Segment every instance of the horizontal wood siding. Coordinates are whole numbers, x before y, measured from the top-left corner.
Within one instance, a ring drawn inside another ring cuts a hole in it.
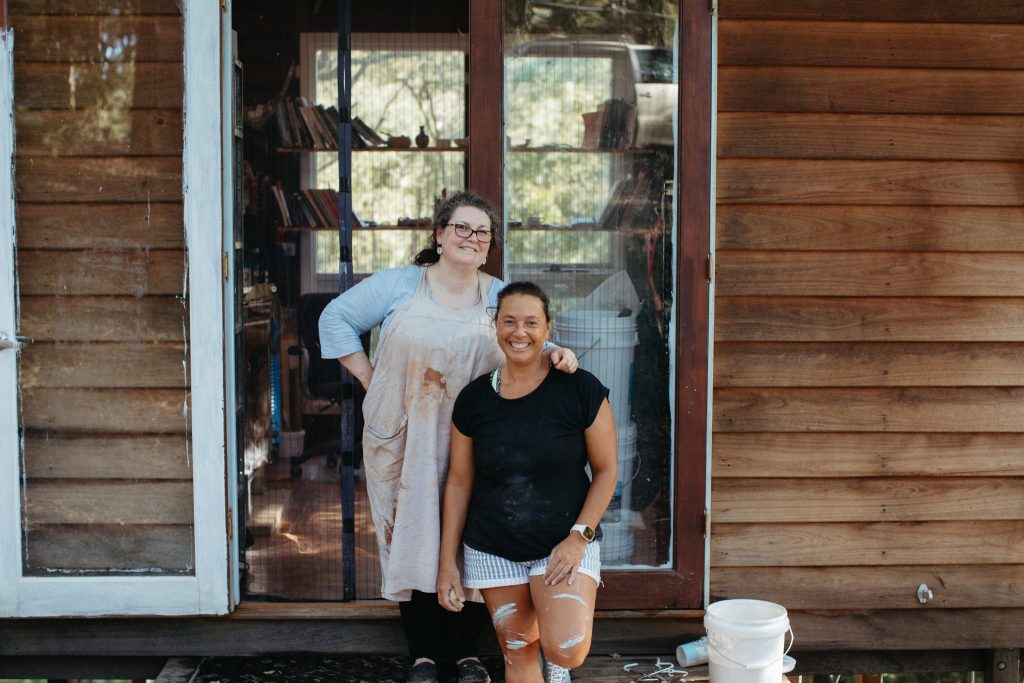
[[[20,333],[35,340],[19,357],[19,386],[24,437],[24,572],[31,575],[194,573],[192,467],[190,458],[186,265],[182,199],[183,101],[183,22],[179,4],[171,0],[67,0],[63,2],[10,0],[10,23],[18,37],[14,49],[18,272]]]
[[[842,0],[721,0],[719,21],[718,116],[710,598],[759,597],[786,605],[800,624],[814,611],[830,611],[813,632],[795,634],[797,643],[813,649],[862,647],[866,612],[876,611],[910,629],[939,609],[993,610],[974,639],[995,644],[1006,638],[1000,608],[1024,606],[1024,369],[1024,7],[1020,2],[963,3],[958,1],[866,3]],[[938,649],[958,646],[954,632],[925,646]],[[926,582],[936,597],[925,605],[916,600],[919,585]],[[876,649],[886,649],[886,625],[878,623]]]

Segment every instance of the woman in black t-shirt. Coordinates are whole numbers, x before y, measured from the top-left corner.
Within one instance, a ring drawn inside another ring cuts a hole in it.
[[[502,367],[474,380],[461,391],[454,406],[449,473],[445,491],[437,599],[443,608],[458,612],[465,599],[464,587],[481,589],[505,656],[507,681],[527,682],[543,681],[539,655],[541,648],[549,666],[548,681],[560,681],[566,670],[580,666],[589,651],[595,598],[600,579],[599,522],[613,494],[617,479],[616,435],[607,389],[592,375],[581,369],[571,375],[551,371],[541,352],[552,328],[546,294],[533,283],[515,282],[499,292],[496,319],[497,341],[506,358]],[[464,575],[460,574],[458,560],[460,548],[464,553]]]

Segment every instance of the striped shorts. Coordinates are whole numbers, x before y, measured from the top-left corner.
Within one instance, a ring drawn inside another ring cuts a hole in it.
[[[523,584],[528,584],[530,576],[541,576],[545,573],[548,561],[547,557],[535,560],[520,562],[510,560],[474,549],[464,543],[464,570],[463,585],[467,588],[482,589]],[[595,541],[588,544],[578,572],[591,577],[600,585],[601,581],[600,571],[601,567],[599,542]]]

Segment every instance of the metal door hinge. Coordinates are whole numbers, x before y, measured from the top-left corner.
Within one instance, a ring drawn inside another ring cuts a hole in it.
[[[708,9],[711,14],[715,14],[717,10],[717,0],[708,0]]]
[[[7,349],[19,350],[33,343],[32,339],[27,337],[15,335],[13,339],[9,337],[6,333],[0,331],[0,350]]]
[[[227,535],[229,539],[233,539],[233,526],[234,518],[233,511],[228,507],[226,515],[226,525]]]
[[[228,282],[229,278],[229,256],[227,252],[222,252],[222,277],[224,282]]]
[[[713,254],[709,253],[706,258],[705,269],[705,279],[707,284],[710,284],[712,282],[714,271],[714,261]]]
[[[701,520],[701,524],[703,531],[704,537],[710,537],[710,516],[708,511],[706,508],[702,511]]]

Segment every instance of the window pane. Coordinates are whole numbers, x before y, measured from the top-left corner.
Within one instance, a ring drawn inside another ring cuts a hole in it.
[[[506,114],[507,280],[529,279],[546,288],[555,309],[554,340],[575,350],[582,367],[594,373],[608,388],[618,431],[619,487],[603,522],[602,563],[607,566],[664,566],[670,563],[673,463],[669,385],[670,314],[673,295],[673,182],[675,178],[675,4],[626,1],[606,10],[577,4],[545,4],[506,14]]]
[[[425,244],[435,201],[444,192],[464,188],[466,175],[464,141],[467,136],[465,106],[465,37],[436,34],[364,34],[353,36],[352,67],[352,115],[384,141],[380,146],[360,147],[354,143],[352,158],[352,199],[356,225],[353,235],[353,261],[356,274],[368,274],[384,268],[407,264]],[[337,101],[337,61],[336,36],[316,36],[322,43],[316,51],[315,102],[330,105]],[[316,276],[337,275],[338,234],[326,231],[316,236]],[[335,153],[317,154],[313,187],[337,189],[338,165]],[[409,147],[390,147],[394,138],[405,138]],[[421,148],[415,139],[422,134],[427,136],[427,145]]]
[[[20,39],[15,42],[15,160],[19,334],[35,341],[19,353],[23,574],[53,576],[130,573],[145,576],[194,574],[192,466],[190,457],[188,319],[184,288],[186,259],[182,211],[182,16],[174,3],[140,3],[113,0],[92,3],[88,16],[61,7],[66,3],[18,3],[9,20]]]

